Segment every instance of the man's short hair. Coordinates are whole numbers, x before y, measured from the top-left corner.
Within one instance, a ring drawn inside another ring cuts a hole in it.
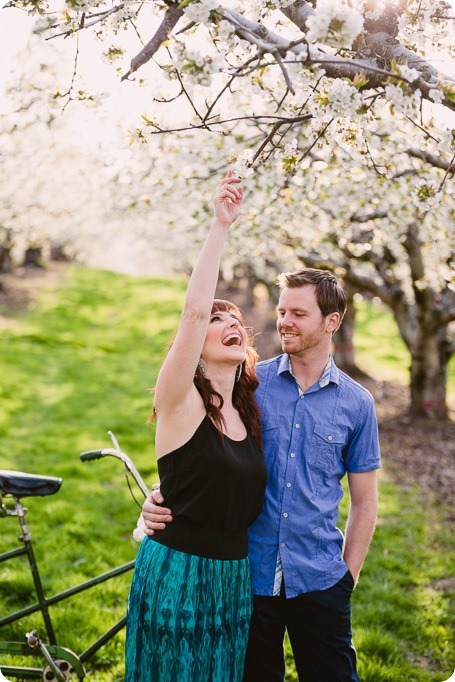
[[[346,294],[339,280],[330,271],[326,270],[311,268],[306,268],[293,272],[286,272],[279,275],[276,282],[280,289],[289,288],[297,288],[309,285],[314,285],[316,293],[316,297],[318,305],[324,317],[334,312],[340,313],[340,324],[346,311],[347,303]]]

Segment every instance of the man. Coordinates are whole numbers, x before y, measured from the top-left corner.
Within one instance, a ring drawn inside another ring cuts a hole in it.
[[[323,270],[306,269],[293,273],[284,273],[277,279],[281,290],[278,306],[277,328],[284,354],[257,365],[260,385],[255,396],[262,412],[264,451],[268,480],[263,512],[249,530],[249,552],[253,581],[254,607],[243,682],[276,682],[284,680],[283,638],[287,629],[299,678],[307,682],[358,682],[355,651],[352,645],[350,608],[351,594],[358,580],[375,526],[377,513],[377,470],[380,466],[377,424],[372,396],[367,391],[336,367],[330,353],[331,338],[341,323],[346,307],[345,293],[332,273]],[[158,507],[149,499],[142,508],[147,530],[151,534],[172,518],[170,510]],[[341,480],[347,471],[351,505],[344,540],[336,526],[339,502],[342,496]]]

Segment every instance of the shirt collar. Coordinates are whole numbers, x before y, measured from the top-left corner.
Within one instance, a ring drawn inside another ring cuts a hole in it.
[[[332,356],[330,355],[326,366],[319,381],[319,385],[321,389],[322,388],[326,386],[330,382],[330,378],[332,365]]]
[[[327,364],[318,383],[320,388],[327,386],[331,382],[332,382],[338,385],[339,381],[339,371],[334,362],[331,353],[330,355]],[[288,372],[295,378],[292,373],[289,354],[283,354],[280,360],[277,374],[279,375],[284,372]],[[299,386],[299,391],[301,390]]]

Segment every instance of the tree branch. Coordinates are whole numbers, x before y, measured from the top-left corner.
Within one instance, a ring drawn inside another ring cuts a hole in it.
[[[228,123],[234,123],[240,121],[254,121],[258,124],[269,124],[279,122],[280,125],[287,124],[292,124],[311,119],[312,115],[308,113],[307,115],[294,117],[284,117],[268,115],[256,115],[235,117],[213,121],[206,121],[204,118],[201,124],[192,124],[176,128],[166,129],[160,128],[157,124],[153,124],[154,130],[148,131],[152,134],[161,134],[190,131],[200,129],[211,130],[211,126],[222,125]]]
[[[81,19],[79,26],[75,29],[69,29],[45,38],[46,41],[51,40],[58,37],[63,36],[67,37],[76,33],[84,29],[90,28],[96,24],[101,22],[109,16],[124,8],[124,4],[119,5],[114,7],[109,10],[95,14],[87,16],[83,13]],[[96,17],[92,22],[86,23],[86,18],[92,18]],[[49,27],[54,28],[58,26],[56,25]]]
[[[168,37],[180,18],[183,14],[183,9],[179,9],[179,3],[173,2],[169,7],[166,12],[163,20],[153,37],[131,61],[129,70],[121,79],[122,81],[126,79],[133,73],[150,60],[157,51],[161,45]]]
[[[267,45],[280,49],[281,54],[291,51],[307,63],[317,63],[323,67],[330,78],[352,78],[359,73],[365,73],[368,77],[367,88],[377,88],[385,85],[387,78],[396,78],[397,75],[381,67],[388,65],[394,60],[398,63],[405,63],[420,72],[421,77],[411,85],[420,89],[424,98],[429,99],[429,91],[441,82],[451,84],[455,84],[455,79],[441,74],[423,58],[400,44],[391,34],[384,31],[366,32],[362,34],[363,47],[370,53],[370,58],[350,59],[325,54],[315,47],[311,45],[311,56],[307,45],[284,40],[258,22],[247,21],[244,17],[232,11],[225,11],[224,15],[237,25],[244,25],[245,34],[241,37],[257,44],[249,36],[254,35],[261,43],[261,50],[267,50]],[[305,20],[314,11],[309,3],[298,1],[281,11],[305,34],[306,29]],[[455,103],[445,96],[443,105],[455,112]],[[395,14],[386,25],[396,22]]]
[[[435,167],[439,168],[448,172],[449,173],[455,173],[455,163],[453,159],[451,161],[447,161],[436,155],[419,149],[411,148],[407,150],[407,154],[413,158],[417,158]]]
[[[350,218],[350,222],[357,223],[363,223],[367,222],[371,220],[386,218],[390,212],[385,209],[378,209],[371,213],[362,215],[358,214],[353,214]]]

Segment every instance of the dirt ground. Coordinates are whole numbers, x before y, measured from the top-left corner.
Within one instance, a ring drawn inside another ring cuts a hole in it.
[[[455,509],[453,503],[455,496],[455,414],[449,423],[436,424],[408,418],[409,388],[387,381],[382,381],[376,377],[362,377],[361,383],[370,390],[376,401],[379,422],[381,447],[384,464],[390,474],[402,485],[417,483],[428,493],[428,501],[432,501],[441,507],[448,521],[455,521]],[[13,275],[1,275],[0,280],[0,332],[10,325],[9,313],[13,314],[33,307],[38,292],[45,286],[56,285],[63,280],[67,265],[60,263],[52,263],[45,269],[21,269]],[[237,302],[242,308],[248,320],[258,329],[263,329],[257,344],[262,357],[269,357],[277,352],[274,322],[269,319],[265,327],[263,321],[269,317],[259,303],[254,310],[250,308],[243,292],[226,291],[221,285],[217,295]]]

